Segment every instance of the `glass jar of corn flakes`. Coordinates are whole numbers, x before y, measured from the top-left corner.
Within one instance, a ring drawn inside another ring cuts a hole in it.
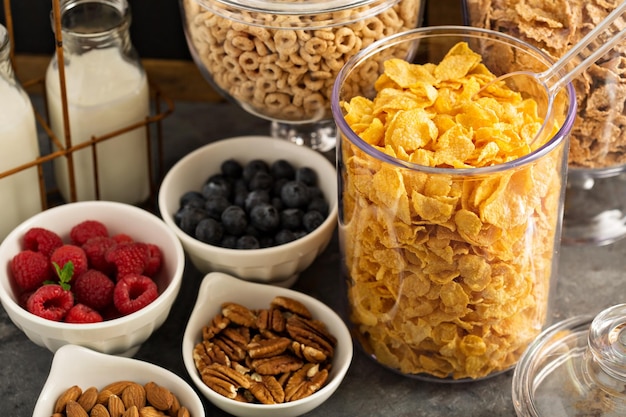
[[[338,72],[348,59],[362,48],[386,36],[416,27],[421,24],[424,0],[180,0],[186,37],[192,57],[206,79],[221,95],[234,101],[250,114],[271,121],[271,135],[324,152],[335,148],[336,130],[330,111],[330,97],[332,86]]]
[[[578,112],[571,135],[568,163],[569,169],[564,212],[562,243],[569,245],[600,245],[609,244],[626,237],[626,64],[626,40],[600,58],[573,82],[578,102]],[[546,2],[531,2],[524,0],[464,0],[464,16],[467,24],[510,34],[539,48],[556,60],[582,38],[613,10],[622,0],[558,0]]]
[[[525,349],[549,321],[550,297],[555,282],[567,162],[567,141],[575,116],[576,100],[570,84],[558,94],[550,120],[543,121],[537,114],[538,104],[499,84],[480,90],[497,75],[515,70],[544,70],[551,64],[550,58],[528,44],[497,32],[467,27],[434,27],[411,30],[376,42],[349,60],[339,75],[332,94],[332,111],[340,133],[337,149],[339,184],[339,235],[343,270],[347,283],[348,314],[358,342],[377,362],[402,374],[428,380],[445,381],[477,380],[511,369]],[[539,135],[542,127],[550,135]]]

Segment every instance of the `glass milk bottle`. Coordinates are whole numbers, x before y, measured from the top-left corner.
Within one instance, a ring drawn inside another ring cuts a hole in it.
[[[130,39],[129,30],[131,19],[130,9],[126,0],[60,0],[60,19],[62,31],[64,70],[65,76],[70,138],[73,146],[144,121],[149,115],[150,98],[147,77]],[[137,128],[97,143],[95,158],[91,146],[72,152],[76,196],[76,200],[102,199],[130,203],[140,203],[148,198],[150,191],[150,175],[146,126],[142,125]],[[66,144],[65,130],[60,83],[58,55],[55,55],[48,67],[46,75],[46,92],[51,129],[62,143]],[[72,200],[68,160],[62,157],[54,160],[55,178],[60,191],[66,201]]]
[[[6,28],[0,24],[0,172],[5,172],[29,162],[34,161],[39,155],[37,131],[33,108],[28,96],[15,77],[10,59],[10,40]],[[41,210],[41,202],[37,168],[32,167],[7,176],[0,179],[0,194],[4,201],[0,223],[0,242],[16,226],[24,220]]]

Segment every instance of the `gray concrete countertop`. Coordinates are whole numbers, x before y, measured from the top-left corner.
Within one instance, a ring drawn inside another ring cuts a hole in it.
[[[512,371],[481,381],[466,383],[435,383],[416,380],[386,370],[356,348],[353,363],[343,383],[329,401],[307,415],[330,417],[350,416],[393,417],[409,416],[448,417],[515,417],[511,393]],[[626,301],[626,239],[610,245],[601,247],[562,247],[554,308],[554,321],[577,315],[594,315],[606,307]],[[163,121],[165,144],[165,170],[188,152],[211,141],[229,137],[253,134],[268,134],[268,123],[253,117],[230,103],[176,103],[175,111]],[[1,415],[13,417],[26,417],[31,415],[39,393],[46,379],[52,359],[52,353],[30,342],[10,320],[4,310],[0,308],[0,390],[2,394]],[[202,275],[188,262],[181,291],[168,319],[141,348],[135,357],[170,369],[191,383],[183,365],[180,347],[185,324],[190,312]],[[301,275],[294,288],[314,296],[340,312],[344,310],[344,297],[340,273],[338,244],[336,235],[327,249],[312,266]],[[204,404],[208,416],[218,417],[227,415],[205,400]]]

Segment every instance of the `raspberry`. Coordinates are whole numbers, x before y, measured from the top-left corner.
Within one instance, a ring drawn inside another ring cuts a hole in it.
[[[134,239],[128,235],[123,233],[120,233],[113,236],[111,237],[118,243],[130,243],[134,242]]]
[[[24,236],[24,243],[25,249],[43,253],[48,258],[55,249],[63,245],[63,241],[59,235],[47,229],[38,227],[33,227],[26,232]]]
[[[74,305],[67,313],[64,319],[65,322],[70,323],[94,323],[103,321],[103,317],[95,310],[83,304],[78,303]]]
[[[84,250],[87,257],[89,267],[100,271],[108,275],[114,273],[114,266],[106,260],[106,253],[117,245],[117,243],[112,237],[106,237],[98,236],[90,239],[80,247]]]
[[[114,305],[121,314],[126,315],[139,310],[154,301],[158,296],[158,289],[156,284],[153,280],[146,276],[137,274],[129,274],[120,279],[115,286],[114,293]]]
[[[86,220],[78,224],[73,227],[70,232],[70,237],[71,243],[77,246],[80,246],[87,242],[90,238],[98,236],[108,237],[109,235],[108,230],[104,224],[98,221],[94,220]]]
[[[60,285],[54,284],[40,286],[27,300],[26,307],[29,312],[43,318],[55,321],[62,321],[67,313],[74,304],[74,298],[72,294],[69,290],[64,290]]]
[[[159,271],[161,267],[162,261],[162,254],[160,248],[154,244],[148,243],[147,246],[148,251],[147,260],[144,272],[144,274],[150,277],[154,277]]]
[[[80,275],[88,269],[88,262],[87,257],[83,249],[78,246],[69,244],[65,244],[57,249],[50,255],[50,262],[55,263],[62,268],[66,263],[71,261],[73,264],[73,277],[76,277]]]
[[[72,289],[77,302],[99,311],[112,304],[113,298],[113,293],[115,285],[109,277],[100,271],[94,269],[90,269],[76,277],[72,285]]]
[[[129,274],[143,274],[147,263],[148,255],[148,249],[146,243],[133,242],[135,243],[120,244],[106,253],[106,260],[115,266],[116,278],[118,281],[125,276]]]
[[[47,257],[43,253],[30,250],[26,250],[19,253],[13,257],[10,263],[10,268],[12,276],[18,286],[24,291],[32,291],[42,285],[44,281],[48,280],[52,276]]]

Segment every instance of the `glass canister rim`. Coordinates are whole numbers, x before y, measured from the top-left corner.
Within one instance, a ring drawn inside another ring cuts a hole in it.
[[[268,27],[276,29],[319,29],[353,23],[369,17],[377,15],[397,4],[403,0],[265,0],[193,0],[203,8],[224,18],[246,25]],[[278,17],[302,17],[303,21],[275,18]],[[334,14],[326,18],[324,14]],[[341,12],[350,12],[342,16]],[[272,16],[272,19],[267,19],[266,16]]]
[[[382,161],[401,168],[421,171],[426,173],[470,176],[490,174],[511,169],[532,163],[549,153],[563,141],[571,130],[575,120],[577,106],[574,89],[571,83],[566,86],[569,104],[566,118],[556,134],[541,147],[517,159],[500,164],[482,167],[464,168],[449,168],[433,167],[412,163],[392,156],[371,146],[357,135],[349,126],[344,118],[340,103],[340,96],[341,82],[357,64],[381,50],[392,47],[406,40],[420,35],[424,38],[447,36],[454,37],[472,37],[496,39],[500,39],[515,46],[522,47],[531,51],[548,66],[552,64],[553,60],[541,50],[527,43],[507,34],[486,29],[454,25],[422,27],[398,33],[372,43],[349,59],[339,73],[333,86],[331,104],[331,111],[339,128],[338,131],[346,135],[349,141],[367,154]]]

